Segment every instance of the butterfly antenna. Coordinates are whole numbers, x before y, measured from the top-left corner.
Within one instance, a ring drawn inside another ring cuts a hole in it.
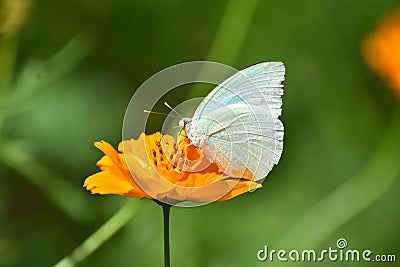
[[[167,114],[159,112],[150,111],[148,110],[144,110],[145,113],[154,114],[161,115],[169,117],[169,116],[177,118],[181,119],[179,118],[182,118],[171,114]]]
[[[166,106],[174,112],[176,113],[174,114],[176,114],[180,117],[178,118],[182,118],[181,114],[179,113],[166,102],[164,102],[165,107]]]

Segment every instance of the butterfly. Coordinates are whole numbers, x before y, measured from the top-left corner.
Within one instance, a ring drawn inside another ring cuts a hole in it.
[[[192,118],[182,118],[179,122],[179,126],[185,130],[191,144],[198,148],[201,153],[211,162],[215,163],[226,174],[232,177],[247,177],[257,182],[262,182],[274,166],[279,162],[283,149],[283,142],[284,128],[282,123],[278,118],[281,114],[282,101],[285,73],[285,65],[281,62],[270,61],[261,63],[251,66],[236,73],[227,79],[210,92],[202,101],[197,108]]]

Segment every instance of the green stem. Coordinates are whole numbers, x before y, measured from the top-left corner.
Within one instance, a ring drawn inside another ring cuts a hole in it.
[[[124,226],[128,223],[128,222],[138,211],[142,202],[137,201],[130,201],[121,208],[108,220],[99,228],[82,243],[77,247],[73,250],[71,254],[65,257],[53,266],[55,267],[74,267],[85,259],[95,251],[102,245],[111,237]]]
[[[171,206],[163,203],[159,205],[161,205],[162,206],[163,212],[164,238],[164,266],[166,267],[170,267],[170,251],[169,232],[169,224],[170,210]]]
[[[51,170],[42,162],[37,159],[34,154],[29,148],[29,144],[21,141],[0,140],[0,162],[15,172],[20,174],[26,178],[26,179],[40,188],[44,196],[48,198],[52,203],[68,217],[78,222],[88,221],[93,214],[88,203],[85,198],[85,196],[64,178]],[[65,199],[69,199],[69,201],[65,201]]]
[[[229,65],[234,63],[237,58],[244,43],[257,7],[258,0],[239,1],[231,0],[227,4],[220,23],[217,30],[206,59],[209,60],[222,62]]]

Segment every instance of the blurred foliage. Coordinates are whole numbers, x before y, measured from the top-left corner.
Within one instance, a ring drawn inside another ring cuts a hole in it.
[[[370,249],[377,253],[395,253],[399,258],[400,216],[397,206],[400,200],[399,139],[399,101],[379,78],[366,66],[360,51],[360,43],[383,13],[400,5],[397,0],[335,1],[184,1],[150,2],[134,0],[99,1],[1,0],[0,8],[0,266],[51,266],[68,254],[116,212],[123,204],[132,200],[116,196],[92,196],[82,188],[84,178],[98,170],[95,165],[101,154],[92,146],[93,141],[104,139],[116,145],[121,138],[121,128],[125,109],[136,88],[154,73],[173,64],[195,60],[211,60],[230,64],[239,69],[264,60],[280,60],[286,63],[287,71],[282,119],[285,125],[285,147],[281,163],[275,167],[264,184],[264,188],[229,201],[192,209],[174,208],[171,215],[172,266],[274,266],[270,262],[258,263],[255,253],[266,244],[273,248],[324,248],[334,245],[338,238],[345,237],[351,248]],[[133,219],[107,242],[78,266],[162,266],[161,209],[151,201],[143,200]],[[185,99],[197,92],[170,94],[172,103]],[[354,264],[341,262],[340,267]],[[320,264],[330,266],[330,261]]]

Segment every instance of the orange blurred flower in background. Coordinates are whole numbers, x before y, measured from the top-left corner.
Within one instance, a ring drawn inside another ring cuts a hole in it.
[[[376,29],[365,38],[362,46],[363,54],[367,62],[370,66],[373,69],[384,79],[388,82],[390,86],[394,89],[398,96],[400,96],[400,9],[398,9],[386,15],[378,22]]]
[[[189,140],[180,135],[177,142],[169,135],[162,136],[159,132],[151,135],[141,134],[138,140],[131,139],[120,143],[117,151],[105,141],[95,142],[95,146],[105,154],[97,163],[101,172],[92,175],[85,180],[84,186],[94,194],[117,194],[137,198],[147,198],[165,202],[173,205],[182,201],[203,202],[221,201],[229,199],[262,186],[247,179],[235,179],[227,176],[214,164],[205,159],[193,145],[189,145]]]

